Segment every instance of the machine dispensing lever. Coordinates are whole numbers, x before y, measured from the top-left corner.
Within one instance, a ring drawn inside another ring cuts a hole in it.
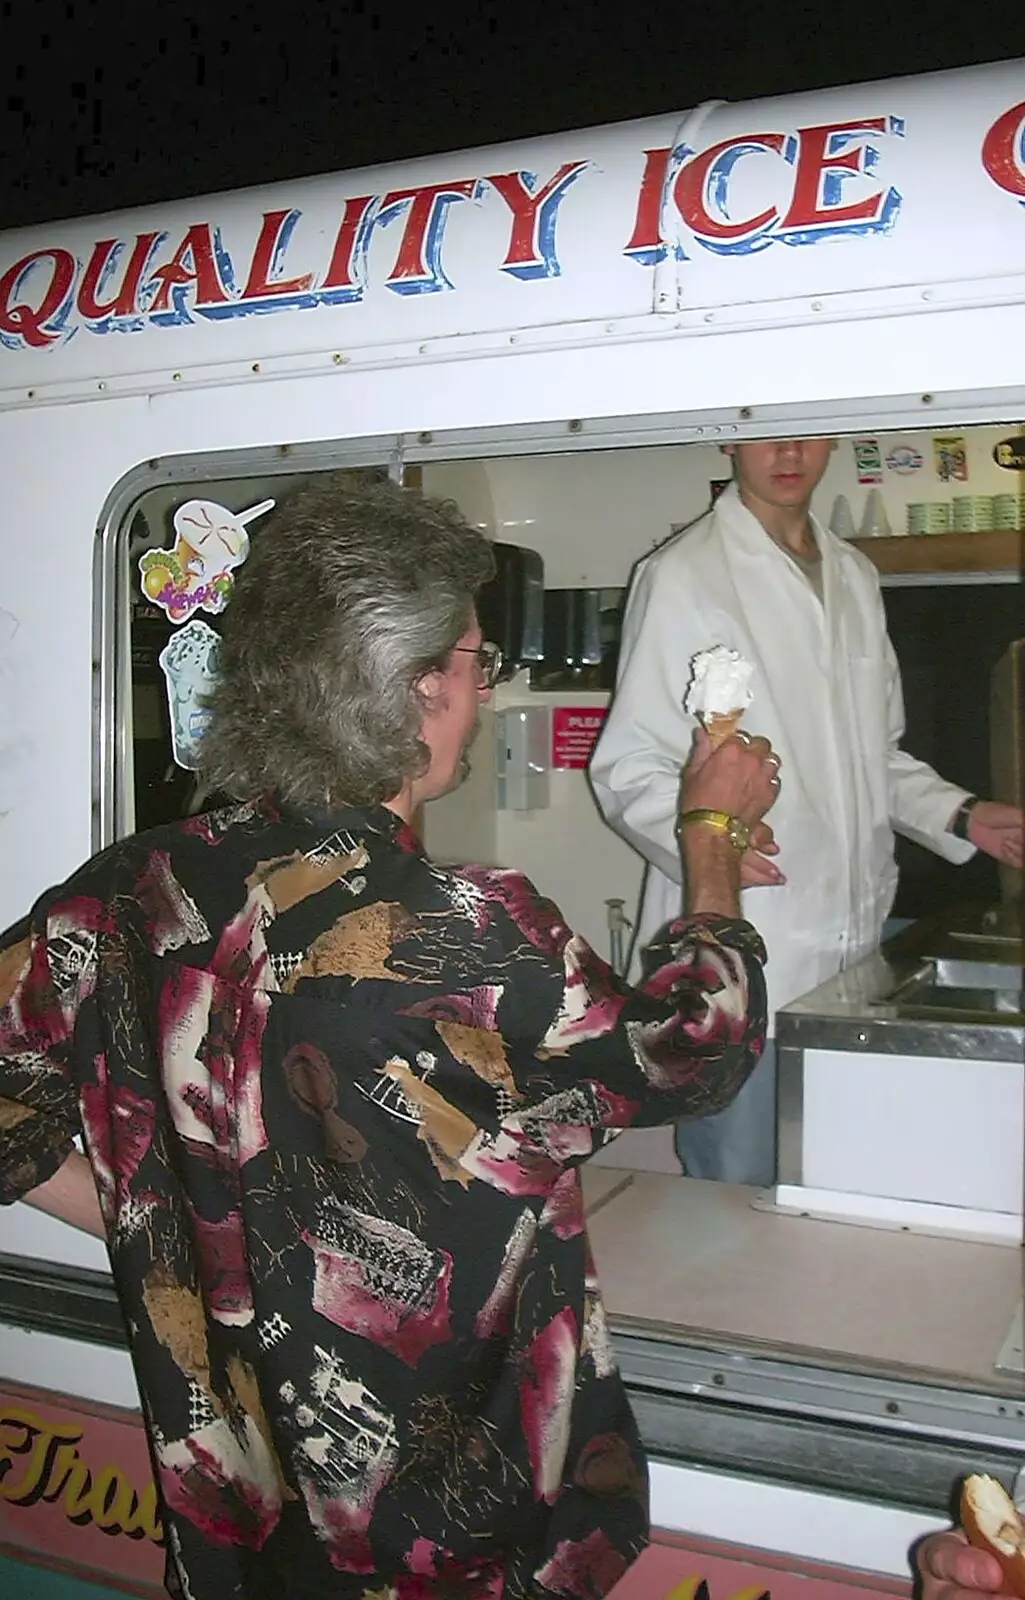
[[[625,914],[625,901],[621,898],[608,898],[605,903],[607,911],[607,926],[609,931],[610,963],[613,972],[619,976],[625,976],[627,961],[627,948],[624,935],[633,926]]]

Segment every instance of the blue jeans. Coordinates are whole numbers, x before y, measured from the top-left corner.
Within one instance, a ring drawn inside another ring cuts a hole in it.
[[[707,1117],[678,1121],[674,1135],[674,1147],[687,1176],[769,1188],[777,1180],[776,1122],[776,1053],[774,1040],[770,1039],[753,1072],[734,1101],[725,1110]],[[909,926],[914,919],[889,917],[883,927],[883,943]]]
[[[676,1152],[687,1176],[769,1188],[776,1180],[776,1051],[774,1041],[770,1039],[752,1074],[734,1100],[722,1111],[706,1117],[681,1120],[676,1124],[674,1138]]]

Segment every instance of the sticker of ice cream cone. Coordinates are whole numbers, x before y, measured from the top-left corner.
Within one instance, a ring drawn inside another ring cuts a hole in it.
[[[692,660],[692,678],[684,700],[685,709],[700,720],[708,733],[713,748],[717,748],[737,732],[744,714],[753,699],[750,683],[754,668],[740,653],[725,646],[721,645],[697,653]]]
[[[162,609],[173,624],[183,623],[199,608],[214,614],[224,611],[234,585],[233,570],[244,562],[249,552],[248,524],[271,509],[276,502],[270,498],[236,514],[215,502],[205,500],[189,500],[177,508],[172,519],[176,538],[173,548],[149,550],[138,559],[142,588],[148,599]]]
[[[206,701],[216,683],[219,636],[210,626],[197,617],[170,637],[158,658],[166,680],[170,722],[172,752],[175,763],[185,770],[197,770],[199,745],[209,719]]]

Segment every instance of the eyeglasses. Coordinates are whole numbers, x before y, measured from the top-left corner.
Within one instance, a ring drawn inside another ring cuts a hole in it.
[[[454,651],[476,655],[483,680],[483,686],[489,689],[495,688],[503,663],[503,655],[500,647],[493,643],[485,641],[476,647],[452,646]]]

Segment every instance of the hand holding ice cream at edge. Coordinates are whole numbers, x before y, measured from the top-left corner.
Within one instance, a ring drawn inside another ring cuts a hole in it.
[[[749,748],[761,765],[751,769],[763,781],[757,792],[762,810],[748,814],[741,808],[730,812],[749,826],[749,837],[740,859],[740,887],[781,885],[786,879],[770,858],[779,852],[770,826],[761,819],[779,794],[779,760],[766,739],[752,738],[739,725],[753,697],[750,685],[754,667],[738,652],[721,645],[698,653],[692,660],[692,680],[685,699],[685,709],[698,719],[700,726],[684,777],[681,814],[694,809],[730,810],[706,799],[693,799],[694,781],[711,759],[712,764],[698,790],[703,793],[711,782],[727,782],[728,771],[718,758],[730,748]],[[764,783],[769,785],[770,797],[765,799]],[[742,804],[757,803],[751,795]]]

